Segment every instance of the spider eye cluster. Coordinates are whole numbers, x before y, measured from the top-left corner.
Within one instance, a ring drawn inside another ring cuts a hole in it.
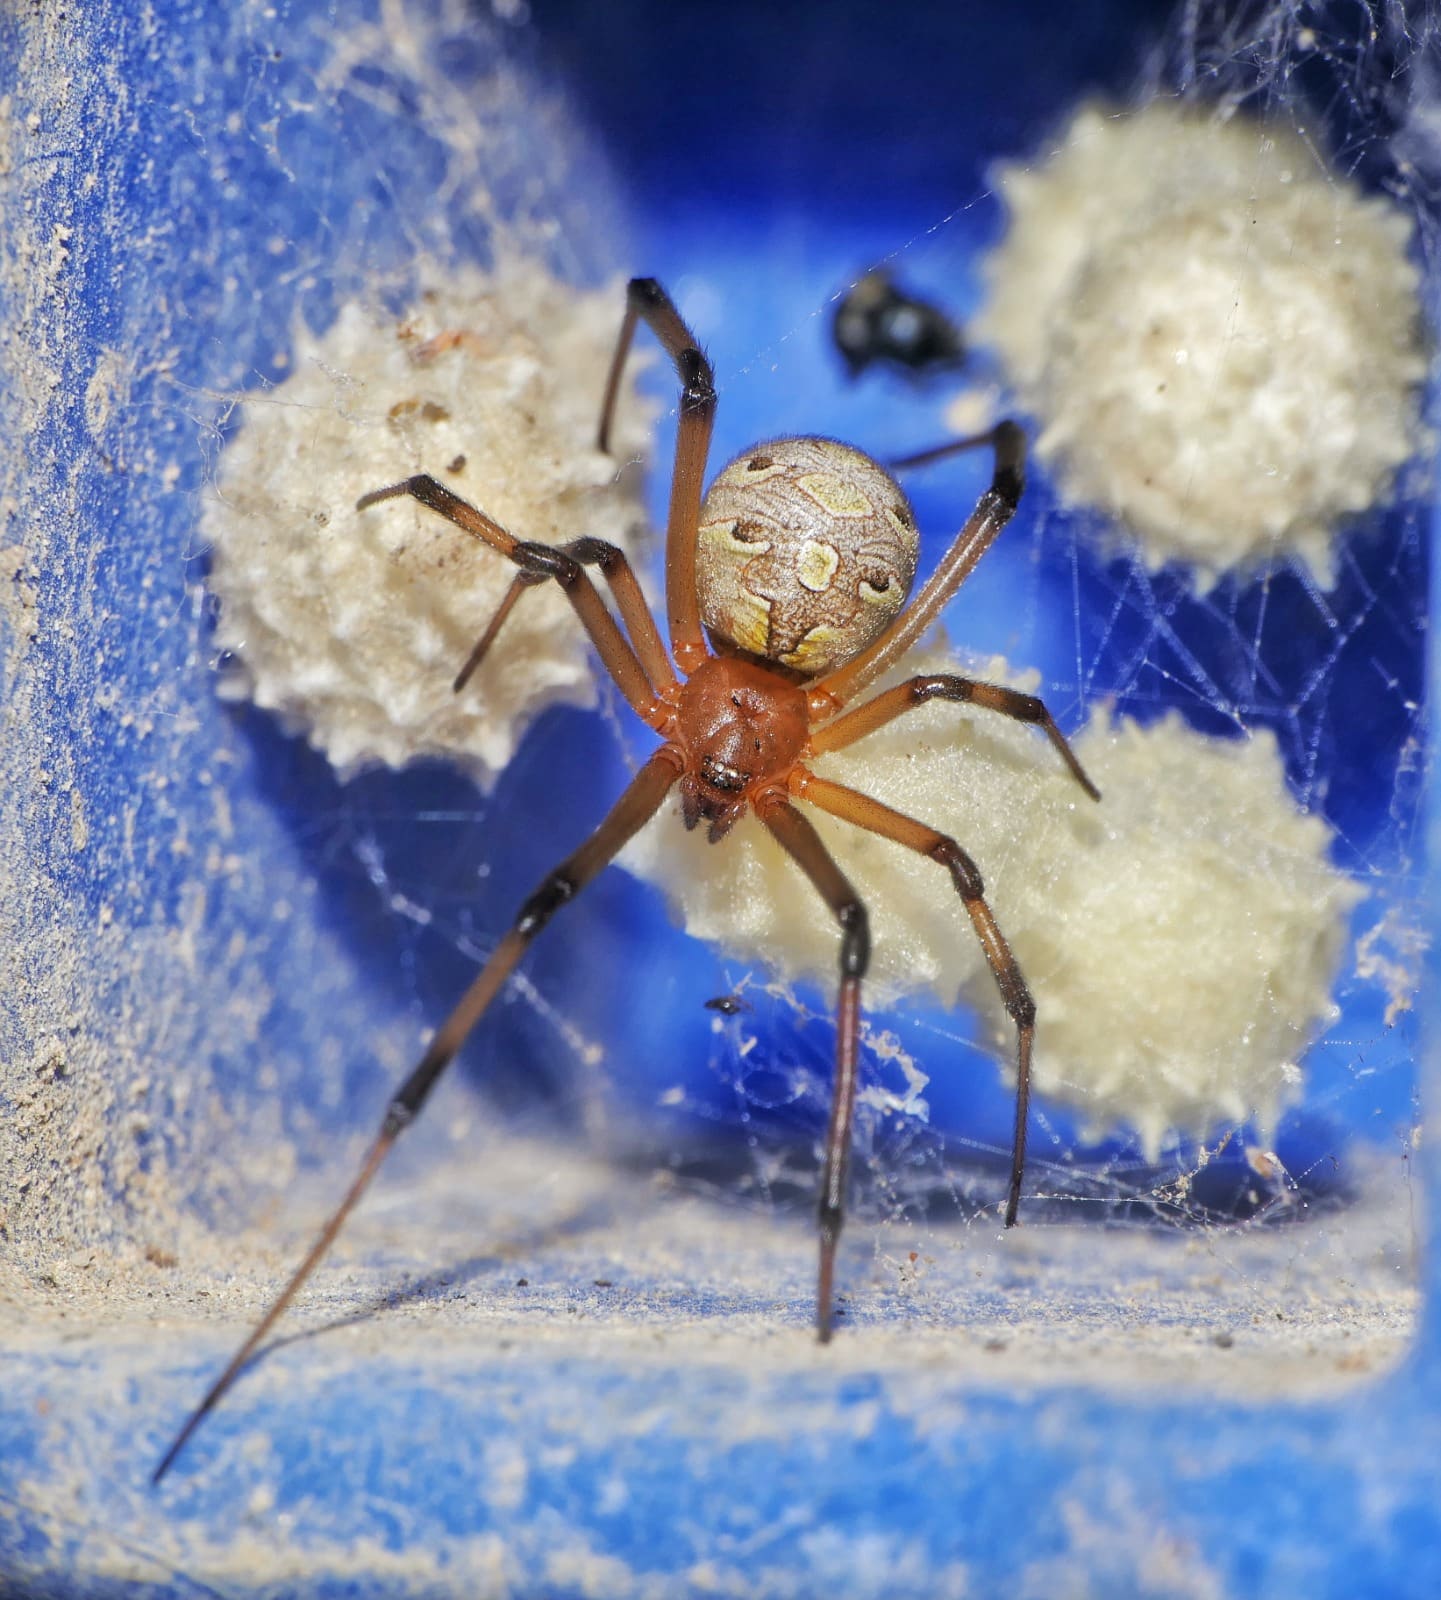
[[[829,672],[870,645],[903,608],[915,577],[918,547],[917,521],[902,488],[886,470],[859,450],[833,440],[802,436],[755,445],[727,464],[712,483],[701,510],[697,573],[703,621],[714,639],[812,676]]]

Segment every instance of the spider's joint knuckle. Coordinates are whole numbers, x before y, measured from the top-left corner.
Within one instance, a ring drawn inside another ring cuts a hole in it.
[[[968,902],[982,899],[984,895],[984,882],[977,866],[954,839],[942,835],[932,847],[930,853],[933,859],[948,869],[958,892]]]
[[[581,580],[581,565],[574,557],[552,546],[527,541],[518,543],[513,556],[525,572],[553,578],[568,590]]]
[[[516,920],[516,931],[528,939],[538,933],[558,909],[572,899],[578,891],[579,884],[562,870],[552,874],[523,905]]]
[[[910,692],[913,702],[919,704],[941,697],[959,700],[969,700],[971,696],[971,686],[963,680],[952,676],[921,676],[912,682]]]
[[[1012,419],[1006,418],[996,424],[993,435],[996,449],[1005,456],[1023,454],[1025,447],[1025,434],[1019,423]]]
[[[1011,463],[999,463],[996,469],[990,491],[992,498],[1000,503],[1001,509],[1008,515],[1015,510],[1023,492],[1024,476],[1019,466]]]
[[[841,971],[844,978],[861,978],[869,966],[870,949],[869,915],[860,899],[852,898],[842,903],[837,909],[837,918],[843,931],[841,954]]]
[[[696,346],[686,346],[676,357],[677,368],[682,382],[682,411],[690,412],[714,406],[716,398],[712,369],[705,355]]]
[[[381,1134],[383,1138],[393,1138],[408,1127],[415,1117],[417,1109],[398,1096],[388,1105],[382,1125]]]
[[[1007,973],[1008,980],[1006,998],[1007,1010],[1020,1029],[1033,1029],[1036,1018],[1036,1008],[1034,1000],[1018,968],[1012,966]]]
[[[574,542],[573,553],[576,559],[598,565],[603,573],[607,574],[614,570],[622,558],[619,548],[607,541],[592,536],[588,536]]]
[[[715,390],[708,380],[700,379],[688,379],[682,392],[681,403],[682,412],[688,416],[703,413],[714,407],[716,400]]]

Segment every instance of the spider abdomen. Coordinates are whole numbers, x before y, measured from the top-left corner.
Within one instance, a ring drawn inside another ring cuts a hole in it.
[[[905,604],[916,572],[918,537],[915,517],[900,484],[876,462],[851,446],[820,437],[798,437],[757,444],[730,462],[713,481],[701,510],[697,569],[702,618],[712,636],[747,652],[813,676],[832,670],[874,641]]]

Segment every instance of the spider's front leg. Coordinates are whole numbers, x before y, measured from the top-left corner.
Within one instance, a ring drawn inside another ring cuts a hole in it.
[[[704,476],[716,404],[712,368],[664,288],[654,279],[636,278],[627,287],[627,306],[609,369],[597,434],[597,449],[608,454],[620,383],[638,322],[644,320],[664,346],[681,382],[680,415],[668,518],[666,569],[672,647],[682,671],[691,672],[709,656],[701,626],[696,573],[696,545]],[[597,566],[611,590],[636,651],[654,686],[667,689],[678,687],[674,669],[626,555],[611,543],[584,537],[559,548],[575,561]],[[454,683],[459,692],[491,648],[503,624],[526,589],[554,574],[536,567],[522,567]],[[433,480],[423,477],[364,498],[362,506],[398,492],[410,492],[455,521],[454,508],[466,506]],[[497,525],[483,517],[487,526],[470,529],[494,544]]]
[[[459,497],[427,473],[367,493],[356,502],[360,511],[385,501],[410,496],[511,560],[521,571],[456,681],[461,687],[488,648],[525,585],[552,579],[560,584],[595,647],[603,665],[638,716],[654,728],[661,728],[669,714],[656,689],[675,685],[675,678],[632,572],[621,551],[601,540],[577,541],[580,551],[517,539],[490,516]],[[598,564],[615,588],[622,611],[636,639],[634,646],[611,615],[583,565],[587,563]]]
[[[932,625],[1014,514],[1024,488],[1025,438],[1020,426],[1007,418],[986,433],[924,454],[931,455],[988,443],[994,451],[993,479],[938,566],[905,608],[873,643],[812,683],[810,691],[817,714],[828,715],[851,699],[901,657]]]
[[[762,822],[811,880],[835,916],[842,930],[837,1021],[836,1061],[831,1113],[826,1136],[819,1214],[819,1265],[816,1316],[818,1336],[822,1344],[830,1340],[835,1254],[843,1225],[852,1140],[858,1069],[861,981],[869,964],[870,946],[868,917],[865,906],[807,818],[782,798],[774,796],[757,800],[755,809]]]
[[[610,588],[633,645],[650,680],[657,687],[676,687],[675,675],[658,630],[648,608],[633,568],[622,549],[607,541],[586,535],[554,549],[584,565],[596,565]],[[453,692],[459,693],[482,663],[519,598],[528,589],[547,581],[552,573],[524,567],[517,574],[454,681]]]
[[[666,553],[666,592],[672,654],[683,673],[694,671],[709,655],[703,632],[697,580],[697,541],[705,469],[712,435],[717,399],[712,366],[662,285],[653,278],[635,278],[627,286],[627,306],[608,377],[598,433],[598,447],[606,452],[622,373],[639,319],[646,322],[670,357],[681,385],[680,413],[667,522]]]

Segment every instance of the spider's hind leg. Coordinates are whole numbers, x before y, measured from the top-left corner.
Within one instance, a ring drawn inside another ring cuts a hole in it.
[[[870,943],[867,909],[807,818],[785,800],[758,801],[755,809],[762,822],[808,876],[834,914],[842,930],[835,1075],[825,1149],[819,1213],[819,1265],[816,1316],[818,1337],[822,1343],[830,1341],[835,1255],[844,1219],[857,1087],[861,981],[869,963]]]
[[[331,1247],[349,1215],[362,1198],[394,1143],[421,1111],[429,1095],[533,941],[555,913],[572,900],[658,810],[681,773],[681,762],[672,746],[663,746],[643,765],[605,819],[589,838],[548,876],[522,906],[511,927],[433,1037],[420,1060],[390,1100],[373,1143],[343,1199],[333,1211],[306,1256],[183,1425],[151,1477],[155,1484],[163,1478],[201,1422],[226,1394]]]
[[[1005,1006],[1017,1032],[1017,1089],[1010,1178],[1005,1214],[1006,1227],[1016,1224],[1025,1164],[1032,1050],[1036,1012],[1034,1001],[1023,974],[985,898],[981,874],[973,861],[955,840],[865,794],[801,771],[792,791],[831,815],[898,843],[946,867],[969,916]]]

